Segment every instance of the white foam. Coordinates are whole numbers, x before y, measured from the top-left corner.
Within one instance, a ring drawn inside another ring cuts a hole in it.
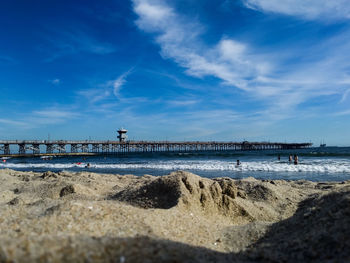
[[[300,172],[323,173],[350,173],[350,160],[314,160],[305,161],[297,165],[287,163],[283,163],[275,161],[256,161],[242,162],[241,166],[236,166],[235,162],[212,160],[202,160],[198,161],[190,160],[184,160],[176,161],[172,160],[168,161],[154,161],[138,163],[112,163],[108,164],[102,163],[91,163],[91,168],[98,169],[132,170],[139,169],[164,170],[189,170],[212,171],[225,171],[258,172]],[[1,163],[0,168],[21,169],[39,168],[44,169],[68,169],[73,168],[77,169],[81,168],[85,168],[85,163],[78,164],[74,163],[8,163]]]
[[[7,163],[3,164],[0,164],[0,168],[8,168],[12,169],[20,168],[18,169],[37,168],[47,168],[60,169],[64,169],[76,167],[83,167],[80,165],[74,164],[52,163]]]

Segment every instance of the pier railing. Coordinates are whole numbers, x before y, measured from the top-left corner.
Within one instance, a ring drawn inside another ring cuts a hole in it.
[[[185,141],[181,142],[157,141],[129,141],[123,142],[106,140],[108,141],[94,140],[0,140],[0,155],[4,156],[17,155],[25,156],[28,155],[40,155],[65,154],[112,153],[147,152],[183,152],[206,151],[227,151],[231,150],[236,151],[275,150],[298,149],[307,148],[312,146],[312,143],[284,143],[262,142],[250,142],[246,141],[242,142],[224,142],[210,141],[206,142],[194,141],[189,142]]]

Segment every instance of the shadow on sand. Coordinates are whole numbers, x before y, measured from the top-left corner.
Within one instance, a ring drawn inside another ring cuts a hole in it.
[[[31,244],[32,248],[41,251],[40,256],[29,258],[23,258],[21,262],[45,262],[49,261],[58,262],[155,262],[331,262],[350,262],[350,191],[340,191],[342,192],[319,196],[315,196],[300,203],[298,210],[292,217],[272,225],[264,236],[241,253],[223,253],[200,247],[196,247],[172,241],[155,239],[142,236],[131,238],[95,237],[81,235],[71,236],[41,237]],[[8,259],[2,250],[0,250],[0,262],[6,262]],[[42,251],[42,247],[50,248],[50,251]],[[20,244],[18,249],[26,249]],[[157,205],[162,207],[163,203]],[[172,198],[170,203],[174,202]]]

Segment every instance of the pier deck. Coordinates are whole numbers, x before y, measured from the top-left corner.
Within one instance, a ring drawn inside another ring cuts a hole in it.
[[[230,150],[237,151],[275,150],[300,149],[311,147],[313,143],[283,143],[261,142],[215,142],[217,141],[202,142],[198,141],[186,142],[152,141],[127,141],[123,142],[117,141],[98,141],[86,140],[82,141],[72,140],[57,140],[53,141],[43,140],[0,140],[0,156],[17,156],[40,155],[51,155],[56,154],[65,155],[73,155],[93,153],[119,153],[142,152],[183,152],[206,151],[226,151]]]

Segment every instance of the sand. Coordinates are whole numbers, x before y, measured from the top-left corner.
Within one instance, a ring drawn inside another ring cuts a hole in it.
[[[40,173],[22,172],[5,169],[0,171],[0,262],[350,262],[350,181],[340,182],[323,182],[271,180],[258,180],[251,178],[236,180],[225,178],[207,179],[187,172],[179,171],[160,177],[87,173],[51,172]]]

